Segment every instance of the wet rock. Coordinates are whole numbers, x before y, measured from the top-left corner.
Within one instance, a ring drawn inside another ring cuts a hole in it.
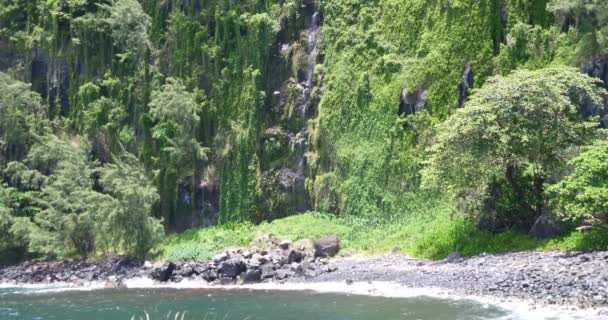
[[[408,88],[404,87],[401,94],[398,115],[410,115],[420,111],[425,110],[425,108],[427,97],[427,89],[419,89],[412,92],[409,92]]]
[[[459,107],[462,108],[468,99],[470,93],[469,90],[473,88],[474,84],[474,77],[473,66],[470,62],[465,65],[462,73],[460,86],[459,89]]]
[[[245,284],[258,283],[262,281],[262,271],[260,270],[253,270],[246,272],[245,275],[243,279],[243,283]]]
[[[172,275],[174,270],[176,266],[173,262],[167,261],[161,266],[160,267],[153,270],[150,275],[152,279],[162,282],[165,282],[169,280]]]
[[[294,263],[294,262],[298,263],[302,261],[303,255],[300,251],[296,250],[291,250],[289,253],[287,261],[289,263]]]
[[[186,278],[188,278],[192,276],[195,272],[193,268],[191,267],[192,266],[186,265],[179,270],[178,274],[183,277]]]
[[[331,257],[335,255],[340,249],[340,243],[336,235],[332,235],[327,237],[320,239],[314,242],[315,253],[314,254],[315,257]]]
[[[208,282],[212,282],[219,278],[216,271],[214,270],[208,270],[204,272],[203,272],[201,276],[204,280]]]
[[[271,279],[277,276],[275,275],[277,274],[273,266],[267,265],[263,266],[260,269],[262,273],[261,275],[263,279]]]
[[[234,278],[245,271],[246,271],[246,265],[244,261],[240,259],[230,259],[221,263],[218,269],[218,274],[222,277]]]

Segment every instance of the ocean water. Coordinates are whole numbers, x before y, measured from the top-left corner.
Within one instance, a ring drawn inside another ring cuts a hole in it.
[[[158,320],[188,320],[192,319],[209,320],[253,320],[258,319],[281,320],[309,320],[313,319],[342,320],[389,320],[393,319],[424,320],[520,319],[508,311],[495,306],[481,304],[473,301],[440,299],[427,297],[401,298],[388,298],[338,294],[317,293],[305,291],[273,291],[186,289],[110,289],[83,291],[71,291],[60,288],[39,288],[35,289],[13,288],[1,288],[0,293],[0,319],[57,320]]]

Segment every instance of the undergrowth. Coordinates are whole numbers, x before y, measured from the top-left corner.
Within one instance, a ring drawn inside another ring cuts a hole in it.
[[[596,230],[585,232],[575,231],[559,238],[548,240],[538,240],[521,233],[512,231],[495,234],[479,231],[473,223],[466,220],[461,213],[439,203],[434,203],[434,207],[419,206],[417,212],[409,212],[386,219],[343,217],[322,213],[312,212],[289,217],[258,225],[246,224],[231,224],[193,230],[178,234],[171,235],[153,251],[156,260],[191,261],[202,261],[210,259],[221,250],[232,247],[253,247],[256,238],[263,235],[272,234],[280,238],[295,241],[307,239],[312,240],[329,235],[337,235],[342,243],[342,252],[363,255],[385,254],[391,252],[398,252],[425,259],[442,259],[453,252],[459,252],[467,256],[489,253],[529,250],[563,250],[567,251],[608,249],[608,231]]]

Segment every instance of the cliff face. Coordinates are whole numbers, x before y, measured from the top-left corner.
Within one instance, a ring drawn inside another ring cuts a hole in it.
[[[157,214],[177,230],[229,221],[268,220],[312,209],[356,215],[372,215],[407,210],[409,196],[417,191],[424,150],[432,143],[432,126],[448,117],[456,108],[464,107],[472,89],[480,87],[489,76],[522,68],[540,68],[553,64],[575,65],[608,84],[608,65],[602,53],[580,62],[569,52],[577,48],[583,36],[562,25],[547,9],[547,1],[444,1],[439,3],[420,0],[328,1],[306,0],[249,0],[240,2],[191,0],[171,1],[136,0],[40,1],[14,1],[0,12],[0,69],[31,84],[45,101],[50,117],[63,123],[59,131],[88,137],[93,147],[93,156],[103,162],[122,147],[136,154],[152,172],[162,198]],[[188,91],[194,93],[200,103],[200,126],[194,134],[199,143],[210,150],[206,160],[185,171],[169,161],[153,132],[155,121],[149,114],[150,97],[169,77],[182,79]],[[101,116],[92,128],[84,123],[96,102],[102,98],[113,100],[126,114],[116,124]]]

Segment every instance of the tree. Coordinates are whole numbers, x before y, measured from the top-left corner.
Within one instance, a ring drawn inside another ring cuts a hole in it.
[[[99,5],[110,15],[107,19],[112,29],[112,36],[115,45],[122,52],[118,55],[122,62],[131,59],[138,61],[142,58],[149,44],[147,33],[151,23],[151,19],[143,10],[139,2],[135,0],[114,0],[111,5]]]
[[[93,180],[94,168],[88,160],[84,150],[76,146],[56,148],[67,153],[57,165],[56,169],[50,176],[49,181],[42,189],[42,195],[40,200],[42,209],[34,218],[34,223],[31,227],[29,249],[34,252],[47,253],[65,253],[74,248],[82,257],[95,252],[96,236],[96,225],[102,216],[101,212],[107,208],[110,203],[110,199],[98,193],[93,190]],[[66,144],[62,140],[55,142]]]
[[[557,215],[562,219],[579,223],[584,221],[596,224],[602,224],[608,222],[608,141],[600,141],[591,146],[587,147],[585,151],[568,163],[574,170],[569,175],[559,182],[549,187],[547,191],[550,196],[552,196],[551,201],[555,206]]]
[[[42,123],[42,117],[44,113],[40,97],[37,93],[32,92],[28,84],[13,79],[8,75],[0,71],[0,165],[4,165],[10,161],[20,159],[27,153],[27,149],[33,142],[34,133],[36,129],[43,130]]]
[[[120,159],[116,159],[115,163],[106,165],[101,172],[101,184],[105,192],[112,196],[115,201],[104,222],[102,227],[110,243],[114,247],[120,246],[124,251],[134,254],[139,257],[143,257],[163,236],[163,227],[161,221],[152,217],[152,209],[159,199],[157,190],[150,182],[143,167],[136,157],[128,153],[123,153]]]
[[[547,9],[555,14],[561,21],[563,25],[572,22],[584,35],[582,46],[579,49],[579,54],[583,56],[592,55],[597,53],[607,55],[608,53],[608,2],[604,0],[553,0],[548,4]]]
[[[191,189],[194,196],[195,173],[202,162],[206,161],[209,149],[201,146],[197,139],[200,125],[200,119],[199,115],[201,104],[198,100],[196,95],[186,90],[180,79],[169,78],[161,90],[153,92],[150,104],[150,114],[156,123],[152,129],[152,135],[161,152],[161,189],[163,183],[169,183],[171,193],[168,199],[175,199],[178,185],[184,178],[191,177],[192,181]]]
[[[527,227],[540,212],[544,204],[544,185],[554,179],[565,163],[566,151],[573,146],[584,144],[593,133],[595,124],[583,115],[586,111],[602,108],[602,95],[606,93],[593,79],[570,68],[559,68],[534,71],[520,70],[506,77],[498,76],[491,79],[477,91],[463,109],[457,110],[440,128],[436,143],[431,149],[431,155],[423,174],[423,185],[432,188],[442,188],[473,212],[485,212],[484,219],[488,219],[492,229],[516,226]]]

